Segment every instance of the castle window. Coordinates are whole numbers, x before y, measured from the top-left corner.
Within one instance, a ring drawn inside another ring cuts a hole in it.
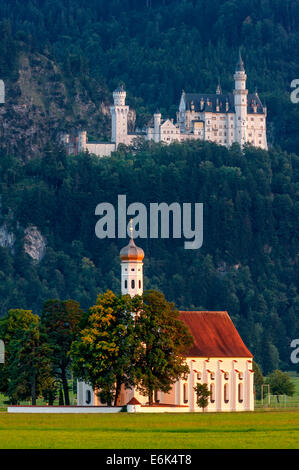
[[[183,386],[183,399],[184,403],[188,403],[188,385],[186,382]]]
[[[229,386],[230,385],[226,384],[224,386],[224,402],[227,403],[229,402]]]
[[[135,280],[132,280],[131,283],[132,290],[133,289],[135,288]]]

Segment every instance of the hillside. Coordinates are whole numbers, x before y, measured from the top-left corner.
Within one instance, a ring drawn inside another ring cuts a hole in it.
[[[297,129],[298,107],[290,101],[290,82],[298,76],[298,38],[299,0],[184,0],[137,0],[75,0],[71,2],[67,0],[25,0],[21,2],[4,0],[0,4],[0,31],[3,39],[0,49],[0,76],[7,82],[8,100],[1,110],[2,125],[0,131],[1,141],[7,148],[16,150],[23,160],[38,153],[40,145],[45,144],[47,137],[54,138],[57,130],[69,130],[85,127],[91,137],[104,139],[110,135],[107,105],[111,102],[111,92],[120,83],[124,83],[128,92],[128,103],[137,113],[137,126],[144,126],[152,112],[159,108],[163,114],[174,117],[181,90],[192,92],[214,92],[219,78],[224,91],[231,91],[237,51],[241,46],[248,77],[249,91],[257,88],[262,101],[268,106],[268,143],[278,145],[290,152],[296,152],[299,146]]]
[[[98,293],[109,288],[118,291],[120,287],[119,251],[124,241],[100,240],[95,237],[95,206],[102,201],[116,204],[118,194],[126,194],[129,202],[202,202],[204,206],[204,242],[201,250],[184,250],[181,240],[143,240],[139,243],[145,250],[145,287],[159,288],[182,309],[227,309],[246,343],[265,373],[277,367],[291,369],[289,343],[299,335],[298,313],[297,200],[299,137],[298,128],[299,106],[290,102],[290,82],[298,77],[299,5],[298,0],[76,0],[1,0],[0,5],[0,76],[6,83],[6,103],[0,107],[0,316],[12,307],[28,308],[39,314],[45,300],[52,298],[75,298],[85,308],[94,303]],[[106,139],[110,136],[109,106],[113,89],[120,84],[125,84],[129,105],[136,113],[136,126],[143,126],[158,106],[164,116],[174,117],[182,88],[189,92],[214,92],[219,78],[224,91],[231,91],[237,53],[240,46],[245,63],[249,91],[257,88],[261,99],[268,109],[267,121],[269,152],[247,147],[243,154],[236,145],[229,149],[208,143],[196,142],[166,147],[143,144],[134,156],[128,148],[122,148],[110,158],[99,159],[91,155],[67,156],[58,143],[60,132],[84,128],[90,137]]]
[[[183,240],[137,240],[145,251],[145,286],[162,290],[168,300],[175,301],[180,309],[228,310],[246,343],[266,372],[278,366],[290,368],[290,341],[299,335],[297,286],[298,282],[297,236],[298,204],[296,200],[296,182],[298,178],[298,156],[275,150],[267,152],[249,147],[243,155],[236,145],[230,150],[216,145],[197,141],[191,144],[174,144],[168,147],[157,145],[141,150],[134,156],[127,150],[117,152],[111,157],[101,159],[87,155],[66,158],[62,149],[49,146],[41,158],[32,160],[25,165],[20,165],[18,159],[1,155],[0,165],[2,212],[0,228],[6,227],[6,235],[16,233],[16,239],[0,249],[0,313],[4,314],[11,307],[30,308],[39,314],[44,301],[49,298],[75,298],[85,309],[95,302],[97,294],[109,288],[120,291],[120,269],[119,250],[126,241],[110,239],[100,240],[95,236],[95,225],[98,219],[94,214],[96,205],[101,202],[110,202],[116,207],[118,194],[127,194],[127,203],[142,202],[147,206],[151,202],[204,202],[204,243],[200,250],[184,250]],[[40,247],[40,257],[24,253],[23,245],[24,236],[30,246],[30,241]]]

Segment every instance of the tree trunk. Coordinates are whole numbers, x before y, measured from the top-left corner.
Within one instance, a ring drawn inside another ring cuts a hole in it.
[[[36,375],[34,371],[32,378],[31,387],[32,406],[36,406]]]
[[[149,390],[149,396],[148,394],[149,402],[149,406],[152,406],[153,404],[153,390]]]
[[[120,379],[117,379],[116,384],[115,397],[114,402],[114,406],[118,406],[119,404],[120,398],[121,384],[122,386]]]
[[[60,385],[59,394],[59,406],[64,406],[64,399],[62,389]]]
[[[65,405],[69,406],[70,404],[69,397],[68,382],[67,384],[66,370],[64,369],[62,369],[62,373],[61,374],[62,378],[62,382],[64,395],[64,399]]]

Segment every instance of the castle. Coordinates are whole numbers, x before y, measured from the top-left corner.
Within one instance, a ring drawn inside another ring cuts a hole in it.
[[[196,393],[194,389],[197,383],[206,383],[211,393],[206,411],[252,411],[254,407],[254,395],[253,384],[254,372],[252,368],[252,355],[243,342],[227,312],[223,311],[180,311],[180,318],[190,330],[194,340],[194,344],[189,351],[186,351],[185,359],[190,371],[186,377],[182,377],[174,383],[170,391],[166,393],[159,391],[155,391],[155,399],[156,411],[176,411],[197,412],[201,411],[196,402]],[[121,266],[121,291],[123,295],[128,294],[132,297],[143,294],[143,267],[144,251],[136,245],[131,235],[130,243],[120,250]],[[77,382],[77,406],[99,406],[104,405],[90,385],[83,382]],[[149,412],[153,409],[146,406],[147,398],[142,395],[135,389],[126,389],[122,387],[119,405],[138,405],[136,411]]]
[[[128,133],[128,118],[129,108],[126,104],[126,93],[122,86],[113,91],[114,104],[110,108],[112,124],[111,142],[88,142],[86,130],[79,132],[77,136],[63,135],[62,140],[66,146],[68,154],[76,154],[87,151],[99,156],[109,156],[112,152],[117,150],[119,144],[132,145],[135,139],[141,137],[148,141],[161,142],[165,144],[195,140],[209,141],[229,147],[235,142],[242,146],[247,143],[263,149],[267,149],[266,124],[267,109],[262,103],[257,92],[249,95],[246,85],[247,77],[240,51],[234,75],[235,88],[232,93],[223,94],[219,83],[215,94],[195,93],[188,93],[182,92],[176,122],[171,119],[163,120],[161,114],[157,111],[148,125],[142,131],[134,133]]]

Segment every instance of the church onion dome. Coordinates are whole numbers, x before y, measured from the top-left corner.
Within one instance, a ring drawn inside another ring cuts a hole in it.
[[[243,60],[242,59],[240,50],[239,49],[239,54],[238,61],[236,67],[236,72],[240,71],[244,72],[245,71],[244,64]]]
[[[136,245],[133,238],[131,238],[129,244],[120,250],[120,257],[122,261],[142,261],[144,257],[144,253],[143,249],[137,246]]]

